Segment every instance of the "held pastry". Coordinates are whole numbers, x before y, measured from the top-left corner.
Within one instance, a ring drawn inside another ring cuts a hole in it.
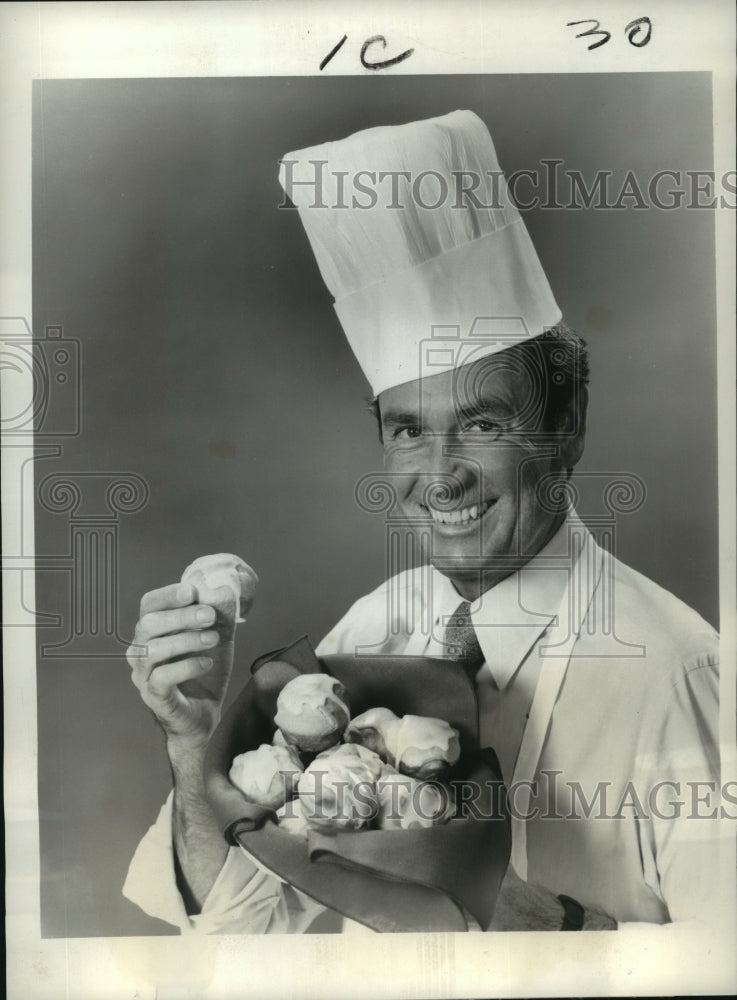
[[[415,779],[410,776],[396,773],[383,776],[378,783],[379,812],[376,823],[380,829],[402,829],[425,828],[446,822],[453,815],[454,807],[449,789]]]
[[[316,673],[299,675],[288,682],[279,693],[274,721],[288,743],[308,752],[319,752],[337,743],[350,718],[345,688],[339,681],[327,674]]]
[[[221,553],[199,557],[186,568],[181,578],[181,583],[191,583],[196,589],[198,603],[209,605],[224,613],[228,613],[230,602],[215,599],[216,591],[223,586],[229,587],[235,600],[236,622],[244,622],[253,604],[258,578],[254,570],[237,556],[227,553]]]
[[[399,772],[421,779],[428,779],[442,776],[457,763],[460,757],[460,745],[457,731],[443,720],[412,715],[404,715],[399,726],[393,727],[387,738],[387,746],[395,767]]]
[[[346,743],[359,745],[368,748],[381,756],[383,760],[391,762],[387,745],[387,737],[399,723],[399,718],[389,708],[378,707],[370,709],[355,717],[349,724],[345,731],[344,738]]]
[[[378,815],[378,802],[377,781],[385,765],[377,755],[367,756],[370,752],[362,748],[345,745],[316,758],[306,769],[300,781],[298,793],[301,806],[309,826],[322,830],[357,830],[368,825]]]
[[[229,774],[229,779],[250,802],[276,810],[295,795],[303,768],[298,753],[293,747],[274,746],[262,743],[257,749],[238,755],[233,761]]]

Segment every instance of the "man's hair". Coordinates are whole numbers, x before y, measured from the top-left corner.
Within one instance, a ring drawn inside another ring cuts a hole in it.
[[[536,380],[543,390],[538,413],[536,431],[549,434],[565,429],[575,433],[583,424],[586,412],[589,375],[588,349],[585,340],[562,322],[537,336],[503,350],[505,366],[536,374]],[[380,438],[382,437],[380,408],[377,397],[367,399],[369,409],[377,420]],[[498,355],[489,355],[490,364]]]

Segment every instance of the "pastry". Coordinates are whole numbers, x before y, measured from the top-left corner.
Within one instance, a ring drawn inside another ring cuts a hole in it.
[[[225,599],[216,591],[225,586],[229,588],[235,603],[236,621],[243,623],[253,604],[258,577],[253,569],[237,556],[227,553],[222,553],[199,557],[187,567],[181,577],[181,583],[191,583],[196,588],[196,602],[211,606],[222,613],[232,615],[232,604],[229,598]]]
[[[444,720],[411,715],[405,715],[398,726],[392,728],[387,735],[387,745],[389,756],[397,770],[404,774],[423,779],[427,779],[442,776],[457,763],[460,757],[460,746],[458,732]]]
[[[297,676],[288,682],[279,693],[274,721],[288,743],[308,752],[319,752],[339,742],[341,734],[350,720],[350,716],[345,689],[339,681],[329,675],[320,673],[311,673]]]
[[[276,810],[295,794],[303,768],[295,748],[261,744],[257,749],[238,755],[233,761],[229,774],[230,780],[250,802]]]
[[[449,790],[427,782],[420,781],[407,775],[396,773],[382,776],[377,785],[379,805],[377,824],[380,829],[402,829],[425,828],[446,822],[454,812]]]
[[[344,737],[347,743],[356,744],[363,746],[379,754],[385,761],[389,761],[389,753],[386,740],[389,735],[399,723],[399,718],[389,708],[377,707],[368,710],[357,716],[350,722],[345,731]]]
[[[308,824],[317,829],[331,829],[354,830],[367,826],[378,814],[377,781],[382,773],[384,765],[380,758],[364,748],[347,745],[343,745],[317,757],[305,770],[299,785],[299,799]]]

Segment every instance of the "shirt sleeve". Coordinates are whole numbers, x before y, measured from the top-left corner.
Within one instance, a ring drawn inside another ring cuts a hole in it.
[[[689,662],[653,711],[646,727],[647,737],[638,760],[637,786],[647,814],[638,823],[644,878],[668,909],[672,927],[686,922],[705,927],[722,925],[728,905],[727,892],[732,882],[726,870],[728,835],[722,814],[719,750],[718,660],[715,653],[707,653]],[[620,926],[625,930],[642,925],[626,923]]]
[[[221,933],[301,933],[325,909],[260,866],[254,874],[252,859],[239,847],[230,847],[223,866],[199,914],[188,915],[176,883],[172,829],[173,793],[170,793],[157,818],[140,843],[132,860],[122,893],[145,912],[179,928],[182,933],[216,934]]]

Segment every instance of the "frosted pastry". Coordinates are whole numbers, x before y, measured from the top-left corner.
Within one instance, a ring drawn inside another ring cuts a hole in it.
[[[385,761],[389,760],[389,753],[386,742],[386,738],[400,722],[399,718],[389,708],[377,707],[368,710],[357,716],[350,722],[345,731],[344,738],[347,743],[360,745],[369,749],[380,755]]]
[[[287,683],[278,695],[277,710],[274,721],[288,743],[308,752],[319,752],[337,743],[350,718],[345,688],[338,680],[326,674],[317,673],[299,675]]]
[[[257,749],[241,754],[234,759],[229,774],[229,779],[244,795],[251,802],[276,810],[295,794],[303,768],[297,752],[294,748],[261,744]]]
[[[396,772],[382,777],[377,784],[379,807],[377,824],[380,829],[402,829],[425,828],[446,822],[455,810],[448,790],[439,788],[435,785]]]
[[[363,763],[371,770],[373,779],[376,780],[387,771],[387,766],[378,754],[371,750],[358,744],[338,744],[318,754],[314,763],[325,760],[336,759],[343,762],[349,767],[354,761]]]
[[[293,835],[301,838],[307,840],[309,830],[309,826],[305,817],[304,813],[298,800],[292,800],[281,806],[275,813],[278,827]]]
[[[221,596],[219,601],[215,599],[216,591],[223,586],[228,587],[233,594],[236,610],[236,621],[243,622],[253,605],[258,578],[254,570],[238,557],[227,552],[199,557],[187,567],[181,577],[181,583],[191,583],[197,591],[196,598],[197,602],[211,606],[227,614],[229,602],[224,603]]]
[[[362,748],[344,745],[315,759],[306,769],[300,780],[298,793],[302,809],[309,825],[317,829],[332,829],[355,830],[368,825],[378,815],[378,802],[377,781],[384,766],[378,755],[367,756],[370,752]]]
[[[443,720],[412,715],[405,715],[398,726],[392,727],[386,738],[389,753],[396,769],[402,773],[422,779],[427,779],[441,776],[457,763],[460,757],[460,745],[457,731]]]

